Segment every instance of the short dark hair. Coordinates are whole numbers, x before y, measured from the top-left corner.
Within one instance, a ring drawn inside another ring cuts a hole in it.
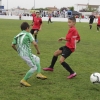
[[[38,10],[36,13],[40,13]]]
[[[74,21],[72,22],[76,22],[76,18],[74,17],[70,17],[67,19]]]
[[[20,27],[22,31],[25,30],[30,27],[28,23],[27,22],[23,22]]]

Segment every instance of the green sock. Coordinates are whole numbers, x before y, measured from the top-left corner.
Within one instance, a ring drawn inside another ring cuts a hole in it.
[[[26,80],[28,80],[32,75],[35,71],[34,67],[33,69],[32,67],[26,74],[23,79]]]
[[[37,73],[40,73],[41,72],[41,68],[40,63],[36,63],[37,69]]]

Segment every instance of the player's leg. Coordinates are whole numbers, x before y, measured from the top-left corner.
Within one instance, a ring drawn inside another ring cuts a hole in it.
[[[49,18],[48,20],[48,25],[49,23]]]
[[[32,57],[25,56],[27,57],[22,57],[23,60],[30,66],[30,70],[28,71],[24,77],[20,82],[22,85],[27,86],[32,86],[28,83],[27,82],[27,81],[33,74],[37,69],[37,68],[33,59],[32,58]]]
[[[92,29],[92,24],[90,24],[90,29]]]
[[[49,21],[50,23],[50,19],[49,17]],[[49,23],[48,22],[48,24],[49,24]]]
[[[33,36],[34,33],[34,30],[32,29],[31,28],[30,32]]]
[[[90,22],[89,27],[90,25],[90,29],[92,29],[92,23],[94,22]]]
[[[98,24],[97,26],[97,33],[99,31],[99,27],[100,27]]]
[[[38,30],[36,29],[31,29],[30,33],[33,35],[34,35],[35,41],[38,42],[37,39]]]
[[[69,65],[69,64],[65,62],[65,60],[69,55],[70,57],[70,55],[72,52],[69,48],[65,46],[62,52],[62,54],[60,58],[60,61],[61,65],[71,74],[66,78],[70,78],[68,79],[75,77],[76,75],[76,74]]]
[[[100,29],[100,25],[98,25],[99,30]]]
[[[40,59],[38,56],[34,55],[32,55],[33,58],[35,62],[35,64],[37,67],[37,76],[36,77],[40,79],[47,79],[47,77],[41,74],[41,70]]]
[[[38,30],[34,30],[34,37],[36,42],[38,42],[37,38]]]
[[[51,24],[52,22],[50,17],[50,19]]]
[[[58,58],[58,56],[62,54],[62,51],[63,47],[60,48],[54,52],[54,54],[52,58],[50,66],[46,68],[43,68],[44,71],[53,71],[54,66]]]

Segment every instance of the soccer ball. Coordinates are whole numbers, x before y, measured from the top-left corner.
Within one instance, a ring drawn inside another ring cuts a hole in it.
[[[90,77],[90,81],[94,84],[99,84],[100,82],[100,73],[96,72],[94,73],[92,73]]]

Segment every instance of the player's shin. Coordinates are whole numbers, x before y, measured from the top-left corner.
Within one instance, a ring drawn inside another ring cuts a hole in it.
[[[58,58],[58,56],[53,56],[52,59],[50,67],[49,65],[50,68],[54,68],[54,66]]]
[[[74,72],[71,68],[66,62],[62,62],[61,65],[69,72],[71,73],[69,74],[73,74]]]
[[[37,72],[38,74],[41,73],[41,68],[40,63],[36,63],[37,68]]]
[[[33,74],[36,70],[38,68],[35,67],[33,68],[32,68],[28,71],[23,79],[26,80],[28,80]]]
[[[90,25],[90,29],[92,29],[92,25]]]

